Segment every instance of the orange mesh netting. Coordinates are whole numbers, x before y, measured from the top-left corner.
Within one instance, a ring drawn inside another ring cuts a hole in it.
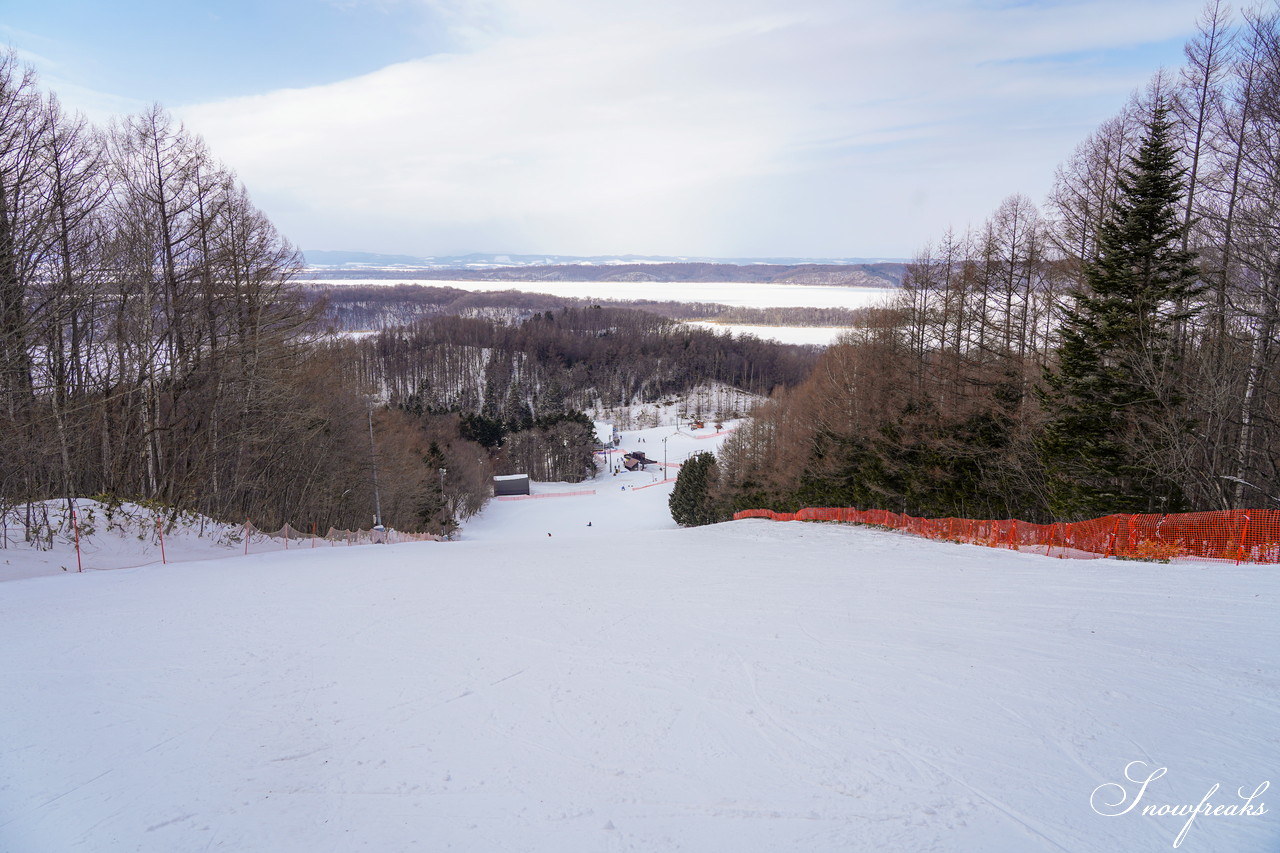
[[[853,508],[804,508],[795,513],[781,513],[768,510],[746,510],[735,513],[734,519],[765,518],[780,521],[824,521],[862,524],[901,530],[926,538],[1019,550],[1066,558],[1094,559],[1104,557],[1165,561],[1173,559],[1228,560],[1233,562],[1280,563],[1280,510],[1238,510],[1175,514],[1113,515],[1072,523],[1037,524],[1016,520],[980,520],[956,518],[924,519],[882,510],[860,510]]]

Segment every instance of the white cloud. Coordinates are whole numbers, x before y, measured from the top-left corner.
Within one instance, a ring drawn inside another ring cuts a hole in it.
[[[432,253],[471,250],[733,254],[905,254],[949,224],[982,216],[1006,194],[1043,188],[1056,162],[1146,74],[1039,58],[1137,46],[1181,35],[1191,28],[1200,2],[1062,3],[999,9],[947,2],[850,3],[845,0],[707,0],[694,4],[664,0],[638,4],[560,0],[473,3],[433,0],[431,10],[450,24],[465,51],[395,65],[343,83],[188,107],[179,112],[241,176],[284,230],[306,246]],[[1061,101],[1062,109],[1045,109],[1044,98]]]

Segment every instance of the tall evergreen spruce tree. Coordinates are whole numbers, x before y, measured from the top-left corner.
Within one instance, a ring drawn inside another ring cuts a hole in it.
[[[1056,366],[1046,371],[1039,397],[1049,419],[1038,445],[1046,471],[1050,508],[1057,518],[1077,519],[1117,512],[1171,511],[1178,508],[1179,493],[1160,470],[1161,442],[1167,442],[1169,418],[1182,400],[1176,379],[1178,327],[1191,316],[1198,291],[1194,253],[1183,250],[1181,208],[1185,170],[1180,168],[1166,104],[1156,99],[1139,148],[1119,180],[1119,194],[1097,235],[1097,257],[1085,265],[1082,287],[1071,294],[1073,303],[1063,322]]]
[[[669,506],[673,520],[682,526],[699,526],[727,520],[727,513],[717,506],[711,492],[719,476],[715,456],[707,451],[690,457],[681,468],[669,499]]]

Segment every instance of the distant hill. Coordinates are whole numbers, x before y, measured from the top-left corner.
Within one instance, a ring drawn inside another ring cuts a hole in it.
[[[341,269],[396,268],[449,269],[472,269],[590,265],[607,266],[646,264],[680,264],[695,263],[725,265],[772,265],[795,266],[812,264],[827,265],[860,265],[905,261],[900,258],[849,258],[823,259],[788,257],[748,258],[729,258],[629,255],[607,256],[583,256],[476,253],[454,256],[420,256],[312,249],[303,251],[307,265],[314,268]]]

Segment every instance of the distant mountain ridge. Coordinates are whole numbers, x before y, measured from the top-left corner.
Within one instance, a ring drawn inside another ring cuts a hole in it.
[[[824,262],[800,261],[786,264],[787,259],[740,261],[702,261],[623,258],[581,259],[570,263],[560,256],[471,255],[460,258],[415,259],[410,256],[366,253],[305,252],[309,265],[303,279],[443,280],[524,281],[557,281],[750,282],[871,287],[900,287],[906,264],[895,260],[850,259]],[[411,264],[406,259],[423,262]]]
[[[888,257],[819,259],[794,257],[732,258],[633,255],[601,256],[582,256],[481,253],[453,256],[419,256],[348,251],[311,249],[302,251],[308,267],[329,269],[372,268],[473,269],[548,266],[602,265],[607,266],[650,264],[695,263],[722,265],[856,265],[905,262],[905,259]]]

